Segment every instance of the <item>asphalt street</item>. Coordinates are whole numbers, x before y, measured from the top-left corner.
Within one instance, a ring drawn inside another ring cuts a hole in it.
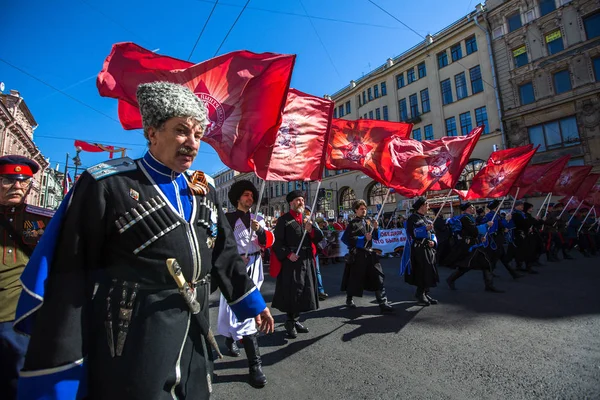
[[[263,369],[268,379],[267,387],[255,390],[247,383],[247,365],[244,351],[239,359],[228,356],[215,362],[213,399],[328,399],[600,399],[600,257],[584,258],[577,253],[576,260],[545,264],[538,275],[528,275],[514,282],[503,268],[497,268],[496,286],[507,291],[502,294],[485,293],[481,271],[471,271],[456,282],[457,291],[451,291],[444,281],[452,270],[445,268],[440,269],[440,284],[431,293],[441,304],[425,307],[416,306],[413,289],[398,274],[399,258],[382,259],[388,295],[396,310],[395,315],[381,315],[371,292],[365,292],[365,297],[355,299],[359,309],[351,310],[344,307],[345,295],[339,291],[344,264],[322,266],[325,289],[331,297],[320,303],[320,309],[303,315],[301,319],[310,330],[308,334],[299,334],[297,339],[286,339],[283,326],[285,316],[275,309],[276,332],[259,338],[263,358]],[[275,280],[268,276],[261,290],[269,305],[274,291]],[[211,325],[216,326],[218,292],[211,296]],[[224,337],[217,337],[221,348],[225,350]]]

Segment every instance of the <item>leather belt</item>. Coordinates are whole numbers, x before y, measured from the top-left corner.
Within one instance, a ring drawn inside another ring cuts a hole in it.
[[[248,254],[248,257],[257,256],[261,254],[261,252],[259,251],[256,252]],[[242,255],[244,254],[239,254]]]

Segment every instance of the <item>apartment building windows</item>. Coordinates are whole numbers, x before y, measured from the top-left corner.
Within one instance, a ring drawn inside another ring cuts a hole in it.
[[[373,99],[372,90],[373,89],[369,88],[367,90],[367,96],[369,101],[372,101]]]
[[[360,94],[357,97],[358,106],[360,107],[362,106],[362,102]]]
[[[600,36],[600,11],[590,15],[583,18],[583,21],[586,34],[587,40]]]
[[[333,118],[338,118],[338,115],[337,108],[334,108]]]
[[[413,119],[419,115],[417,94],[416,93],[414,94],[409,96],[410,109],[411,113],[411,118],[413,118]]]
[[[366,112],[363,117],[365,119],[369,118],[368,117],[368,115]]]
[[[517,12],[507,17],[507,21],[509,30],[509,32],[512,32],[518,29],[522,26],[520,13],[518,12]]]
[[[364,90],[362,93],[362,101],[363,105],[367,103],[366,93]]]
[[[540,145],[539,152],[576,145],[580,143],[580,137],[578,131],[576,118],[573,116],[533,126],[528,128],[530,142],[535,146]]]
[[[483,84],[480,67],[481,66],[477,65],[469,70],[470,76],[471,86],[472,90],[472,94],[475,94],[483,91]]]
[[[426,125],[424,128],[425,140],[434,140],[433,126],[430,124],[431,125]]]
[[[415,81],[416,80],[415,75],[415,73],[414,68],[412,68],[407,71],[407,84],[409,84]]]
[[[422,141],[422,137],[420,128],[418,129],[413,129],[413,139],[415,140]]]
[[[342,117],[345,115],[344,110],[344,105],[340,105],[339,108],[339,116]]]
[[[521,105],[524,105],[532,103],[535,101],[535,98],[533,86],[532,82],[528,82],[519,86],[519,93],[520,101]]]
[[[541,17],[542,16],[547,15],[556,9],[555,0],[540,0],[539,4]]]
[[[448,136],[457,136],[456,122],[455,117],[452,117],[445,120],[446,130],[447,137]]]
[[[441,82],[441,88],[443,104],[446,105],[452,103],[453,101],[450,78],[445,80]]]
[[[397,88],[399,89],[405,86],[404,74],[400,74],[396,76],[397,80]]]
[[[462,99],[468,96],[465,73],[461,72],[460,74],[455,75],[455,79],[456,95],[458,100]]]
[[[372,110],[368,112],[369,116],[369,119],[373,119],[374,115],[373,116],[373,112]]]
[[[421,79],[425,77],[426,77],[427,73],[426,70],[426,66],[424,62],[423,62],[417,65],[418,72],[418,78]]]
[[[470,112],[466,112],[459,115],[460,122],[461,128],[461,134],[463,135],[467,135],[472,129],[472,125]]]
[[[388,106],[384,106],[382,107],[383,111],[383,120],[388,121],[389,119]]]
[[[600,57],[595,57],[597,58],[592,59],[592,62],[595,79],[596,82],[600,82]]]
[[[374,91],[374,96],[375,98],[379,98],[379,86],[377,85],[375,85],[373,89]]]
[[[380,120],[381,118],[381,113],[380,108],[376,108],[375,111],[375,119]]]
[[[408,119],[408,111],[407,106],[406,99],[402,99],[398,101],[400,102],[399,103],[400,121],[407,121]]]
[[[475,109],[476,125],[480,126],[484,125],[485,127],[483,134],[489,134],[490,131],[489,128],[487,113],[486,107],[485,106],[480,108]]]
[[[548,53],[550,55],[555,54],[565,49],[564,48],[561,31],[557,30],[545,35],[545,41],[547,45]]]
[[[421,109],[422,113],[426,113],[430,111],[430,102],[429,98],[428,89],[426,88],[420,92],[421,102]]]
[[[478,50],[477,45],[476,37],[474,36],[471,37],[466,39],[465,42],[467,56],[477,51]]]
[[[459,43],[451,47],[451,53],[452,61],[454,62],[460,60],[462,57],[462,51],[461,44]]]
[[[553,79],[555,91],[555,94],[563,93],[571,90],[571,83],[569,70],[563,70],[553,74]]]
[[[381,82],[381,94],[382,96],[386,96],[387,94],[387,89],[386,82]]]
[[[522,46],[513,50],[513,56],[515,67],[516,68],[518,68],[527,64],[528,64],[527,50],[525,45]]]
[[[348,100],[345,104],[345,112],[346,114],[350,114],[351,112],[351,102],[349,101]]]
[[[440,69],[448,65],[448,61],[447,52],[445,51],[437,54],[438,68]]]

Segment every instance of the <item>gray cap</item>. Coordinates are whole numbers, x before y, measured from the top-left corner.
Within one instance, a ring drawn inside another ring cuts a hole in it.
[[[198,98],[189,88],[178,84],[167,82],[153,82],[138,85],[136,94],[140,112],[142,117],[144,131],[151,126],[156,128],[169,119],[175,117],[191,117],[199,121],[204,129],[209,124],[207,108],[203,101]]]

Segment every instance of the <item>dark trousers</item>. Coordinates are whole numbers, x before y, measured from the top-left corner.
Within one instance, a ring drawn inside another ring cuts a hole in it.
[[[287,321],[289,321],[298,322],[299,320],[300,313],[287,313]]]
[[[16,333],[13,329],[13,325],[14,321],[0,323],[0,398],[8,400],[12,400],[17,398],[17,385],[19,373],[23,366],[25,354],[28,346],[29,341],[28,337]]]

